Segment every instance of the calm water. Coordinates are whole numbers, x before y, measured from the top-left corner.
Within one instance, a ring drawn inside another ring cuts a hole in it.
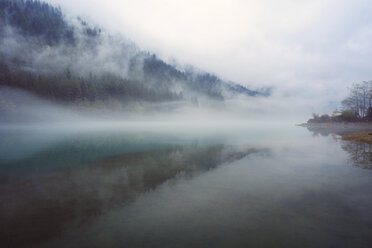
[[[337,135],[311,132],[304,128],[289,125],[265,126],[242,126],[211,128],[207,126],[176,128],[116,127],[64,128],[42,126],[36,127],[0,128],[0,247],[198,247],[372,247],[372,167],[372,148],[367,145],[341,141]]]

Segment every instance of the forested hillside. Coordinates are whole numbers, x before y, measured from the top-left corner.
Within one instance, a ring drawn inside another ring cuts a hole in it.
[[[80,18],[67,18],[60,9],[39,1],[11,0],[0,0],[0,85],[25,90],[47,99],[74,104],[89,106],[105,105],[122,106],[131,101],[161,102],[168,101],[194,101],[201,98],[211,99],[220,101],[240,94],[248,96],[267,95],[264,93],[250,90],[242,86],[230,82],[226,82],[215,76],[190,67],[184,70],[166,63],[149,52],[140,51],[136,45],[122,37],[114,36],[109,34],[97,27],[92,26]]]

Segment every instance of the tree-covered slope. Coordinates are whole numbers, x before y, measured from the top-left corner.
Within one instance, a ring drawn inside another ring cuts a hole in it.
[[[67,18],[60,9],[39,1],[19,0],[0,0],[0,85],[26,90],[48,99],[71,103],[87,105],[124,105],[130,101],[142,101],[155,102],[185,100],[202,98],[220,100],[238,95],[255,96],[264,94],[230,82],[226,82],[215,76],[195,69],[191,67],[185,70],[166,63],[149,52],[140,51],[133,43],[128,41],[124,37],[110,35],[99,28],[91,26],[80,18]]]

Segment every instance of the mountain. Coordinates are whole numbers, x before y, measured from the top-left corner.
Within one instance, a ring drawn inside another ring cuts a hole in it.
[[[201,99],[220,101],[240,95],[249,97],[256,96],[268,96],[268,91],[255,91],[234,83],[225,81],[216,76],[189,66],[185,68],[167,63],[160,59],[154,54],[138,49],[136,45],[119,35],[112,35],[98,27],[92,26],[80,18],[67,18],[60,9],[43,2],[26,0],[0,0],[0,86],[22,89],[37,95],[45,99],[76,105],[89,107],[126,108],[130,102],[155,102],[186,101],[197,105]]]

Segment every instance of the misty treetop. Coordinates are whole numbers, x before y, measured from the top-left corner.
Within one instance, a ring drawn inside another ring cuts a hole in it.
[[[42,97],[54,100],[77,104],[88,103],[92,105],[99,103],[106,105],[110,102],[118,102],[122,104],[129,101],[148,101],[152,102],[167,101],[192,100],[203,97],[220,101],[238,94],[248,96],[268,95],[267,92],[252,91],[243,86],[222,80],[216,76],[190,67],[186,70],[177,68],[156,57],[156,55],[138,49],[135,44],[122,37],[112,36],[104,32],[100,28],[92,26],[80,18],[69,19],[62,13],[61,9],[40,1],[24,0],[0,0],[0,86],[14,87],[29,91]]]
[[[53,45],[63,40],[72,44],[74,40],[73,32],[73,28],[68,25],[65,21],[60,8],[55,8],[46,3],[38,1],[8,0],[0,0],[0,19],[3,27],[6,25],[10,25],[16,28],[25,34],[29,35],[42,36],[48,45]]]

